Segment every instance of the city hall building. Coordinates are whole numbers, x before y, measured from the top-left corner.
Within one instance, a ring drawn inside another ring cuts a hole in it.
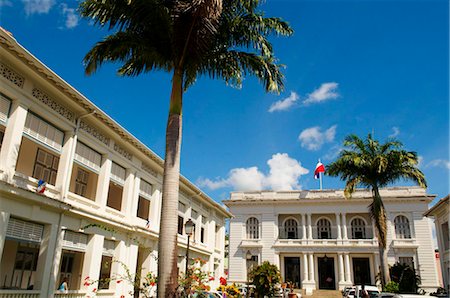
[[[309,295],[315,290],[337,290],[355,284],[376,285],[379,272],[380,259],[377,239],[374,226],[367,209],[373,198],[369,190],[357,190],[350,199],[345,199],[343,190],[306,191],[281,191],[233,192],[228,200],[223,201],[233,215],[230,224],[229,280],[237,282],[247,283],[247,273],[252,267],[265,261],[275,264],[280,269],[283,281],[292,282],[297,289],[302,289]],[[434,291],[438,286],[438,281],[430,221],[423,215],[434,196],[427,194],[424,189],[414,187],[384,188],[381,193],[387,212],[387,245],[389,266],[397,262],[408,264],[415,268],[421,279],[421,288],[428,292]]]
[[[129,297],[134,287],[129,283],[115,281],[91,285],[84,281],[125,276],[127,268],[133,274],[144,276],[149,272],[156,274],[157,264],[163,166],[163,160],[20,45],[10,33],[0,28],[0,258],[0,297],[34,298],[41,297],[84,297],[95,291],[98,297]],[[187,240],[183,225],[189,218],[196,224],[190,245],[190,257],[206,260],[203,269],[216,277],[211,286],[216,287],[224,271],[225,219],[232,215],[185,178],[181,176],[178,221],[178,264],[181,273],[185,269]],[[57,292],[57,288],[67,278],[68,293]]]

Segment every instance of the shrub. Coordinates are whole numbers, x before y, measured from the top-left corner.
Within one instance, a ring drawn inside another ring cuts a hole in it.
[[[274,297],[276,292],[276,286],[280,283],[281,277],[280,273],[276,265],[270,264],[267,260],[259,266],[253,269],[249,274],[249,278],[252,283],[255,287],[256,293],[258,297],[263,297],[265,296],[270,297]]]
[[[416,273],[414,269],[405,264],[401,264],[397,262],[397,263],[393,265],[390,269],[391,280],[398,283],[399,287],[399,293],[411,293],[413,294],[418,293],[419,289],[420,281],[420,277]]]
[[[383,290],[384,292],[393,293],[399,293],[399,285],[398,283],[394,281],[390,281],[390,282],[386,284]]]

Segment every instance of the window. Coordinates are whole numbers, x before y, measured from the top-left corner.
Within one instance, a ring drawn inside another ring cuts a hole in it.
[[[220,247],[221,245],[221,241],[220,241],[221,239],[220,226],[217,226],[216,224],[215,229],[215,247],[218,248],[222,248]]]
[[[443,240],[444,250],[448,250],[450,245],[450,241],[449,226],[448,222],[446,222],[441,225],[442,229]]]
[[[198,216],[198,212],[194,209],[192,209],[191,212],[191,218],[195,220],[195,218],[196,220]]]
[[[356,218],[352,220],[351,225],[352,239],[366,239],[365,222],[360,218]]]
[[[178,234],[182,235],[183,233],[184,223],[184,219],[183,217],[179,215],[178,218]]]
[[[248,219],[246,223],[246,233],[247,239],[259,239],[259,220],[254,217],[252,217]]]
[[[59,157],[52,154],[41,149],[38,149],[35,162],[33,173],[33,177],[39,180],[42,180],[52,185],[55,185],[57,173],[59,162]]]
[[[77,169],[77,174],[75,182],[75,193],[77,194],[85,197],[86,196],[88,180],[89,180],[89,172],[86,171],[80,168]]]
[[[76,146],[75,159],[78,162],[83,165],[96,171],[99,171],[101,167],[101,163],[102,159],[101,154],[80,142],[78,142]]]
[[[149,183],[141,179],[140,184],[140,191],[139,195],[138,204],[137,217],[147,220],[149,219],[150,203],[152,192],[152,185]]]
[[[202,227],[200,233],[200,242],[203,243],[205,242],[205,229],[206,228]]]
[[[11,101],[6,98],[2,95],[0,93],[0,122],[6,123],[9,114],[11,103]]]
[[[60,130],[44,120],[30,112],[27,115],[24,129],[24,133],[33,138],[37,140],[58,151],[62,150],[64,135],[63,131]]]
[[[286,220],[284,226],[285,235],[286,239],[298,239],[298,234],[297,221],[291,218],[291,219]]]
[[[331,225],[329,220],[323,218],[318,221],[317,226],[318,235],[318,239],[331,239]]]
[[[102,257],[100,270],[99,279],[99,283],[98,288],[101,289],[109,289],[110,282],[109,280],[111,276],[111,272],[112,258],[111,256],[107,256],[103,255]]]
[[[3,142],[4,136],[4,129],[2,126],[0,129],[0,150]]]
[[[125,177],[126,173],[126,169],[113,162],[111,169],[111,174],[110,179],[111,179],[108,193],[107,206],[120,211],[121,210],[123,190],[123,185],[125,182]]]
[[[396,237],[399,239],[409,239],[411,238],[411,234],[409,222],[408,218],[402,215],[398,215],[394,220],[395,230]]]
[[[412,269],[414,269],[414,258],[412,257],[399,257],[399,263],[405,265],[409,266]]]

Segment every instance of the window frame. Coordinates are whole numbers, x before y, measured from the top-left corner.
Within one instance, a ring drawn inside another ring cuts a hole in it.
[[[253,216],[251,217],[249,217],[246,221],[246,239],[248,239],[255,240],[260,239],[259,219]]]

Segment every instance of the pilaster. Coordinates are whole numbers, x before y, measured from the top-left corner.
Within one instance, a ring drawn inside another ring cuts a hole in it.
[[[311,217],[311,213],[308,213],[307,216],[308,233],[308,237],[306,237],[310,240],[312,240],[313,236],[312,238],[312,228]]]
[[[0,265],[1,263],[1,259],[3,255],[3,250],[5,242],[7,229],[10,216],[10,213],[4,211],[0,211]]]
[[[102,163],[98,179],[96,197],[95,201],[100,207],[100,208],[104,210],[106,206],[109,188],[111,168],[112,166],[112,162],[109,154],[106,154],[102,156]]]
[[[93,288],[97,288],[97,285],[85,286],[84,283],[84,279],[88,277],[91,280],[97,280],[99,276],[100,272],[104,241],[104,236],[97,234],[93,234],[90,239],[86,248],[84,256],[82,271],[81,279],[82,283],[80,286],[82,290],[89,291],[93,289]]]
[[[37,290],[38,288],[41,292],[41,297],[50,297],[53,295],[54,289],[49,289],[49,282],[52,272],[50,264],[53,262],[56,242],[58,230],[58,225],[54,224],[49,224],[44,227],[43,237],[41,242],[37,267],[34,286]]]
[[[305,240],[306,240],[307,236],[306,221],[306,216],[303,212],[301,215],[302,221],[302,239]]]
[[[349,253],[344,253],[345,263],[345,282],[349,284],[353,284],[352,282],[350,268],[350,262]]]
[[[347,226],[346,213],[342,213],[342,232],[343,232],[342,234],[343,240],[348,240],[347,230]]]
[[[59,162],[57,175],[55,185],[56,188],[60,190],[61,199],[64,199],[67,193],[69,188],[73,165],[73,159],[74,155],[73,154],[76,144],[76,138],[73,132],[69,131],[70,132],[65,132],[64,139],[64,143],[62,148]]]
[[[341,240],[342,239],[341,232],[340,214],[341,213],[337,213],[335,214],[336,218],[337,234],[337,240]]]

